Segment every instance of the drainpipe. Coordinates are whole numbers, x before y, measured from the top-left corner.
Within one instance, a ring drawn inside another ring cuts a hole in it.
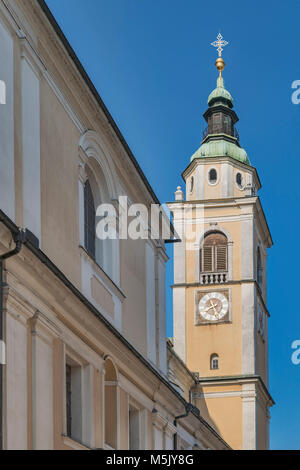
[[[20,230],[17,234],[13,234],[13,238],[15,243],[15,248],[12,250],[0,256],[0,339],[1,343],[4,339],[3,310],[4,305],[3,294],[3,286],[4,288],[3,279],[3,262],[8,259],[16,255],[21,251],[22,245],[24,241],[24,232]],[[3,421],[4,417],[3,396],[3,392],[4,370],[4,365],[0,360],[0,450],[3,450],[4,445],[3,438]]]
[[[195,407],[190,403],[187,403],[185,407],[185,414],[180,415],[176,417],[175,416],[174,423],[175,427],[177,427],[177,423],[179,419],[187,417],[190,413]],[[174,435],[174,450],[177,450],[178,440],[178,435],[177,431]]]

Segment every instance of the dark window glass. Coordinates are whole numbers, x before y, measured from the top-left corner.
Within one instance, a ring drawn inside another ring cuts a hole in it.
[[[211,362],[210,366],[211,370],[215,370],[219,369],[219,359],[218,355],[215,354],[211,356]]]
[[[72,434],[72,415],[71,411],[72,405],[72,398],[71,379],[72,371],[70,365],[66,365],[66,409],[67,429],[67,434],[70,438]]]
[[[209,182],[212,183],[216,183],[217,181],[217,171],[215,169],[211,169],[209,172]]]
[[[227,135],[232,135],[232,125],[230,116],[224,115],[224,133],[229,134]]]
[[[242,182],[243,184],[242,177],[241,173],[237,173],[236,178],[237,185],[240,187],[242,187]]]
[[[213,116],[213,132],[214,134],[221,133],[222,131],[222,114],[220,113],[214,113]]]
[[[263,283],[263,269],[261,255],[260,249],[258,246],[257,253],[257,281],[260,288],[261,289],[262,289]]]
[[[94,200],[90,184],[88,180],[87,180],[85,185],[84,192],[85,228],[85,247],[88,253],[95,259],[95,252],[96,230],[96,216]]]
[[[194,189],[194,178],[192,175],[190,182],[190,193],[192,193]]]

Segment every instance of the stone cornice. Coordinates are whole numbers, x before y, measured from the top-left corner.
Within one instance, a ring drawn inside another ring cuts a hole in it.
[[[259,221],[262,232],[266,234],[265,241],[266,245],[269,249],[273,244],[273,242],[269,227],[264,213],[260,199],[258,196],[248,197],[239,197],[217,199],[186,201],[172,201],[166,203],[170,210],[174,212],[178,212],[186,206],[196,207],[198,205],[202,206],[206,209],[217,209],[238,207],[242,210],[242,214],[240,215],[213,217],[213,220],[218,221],[220,220],[237,221],[242,218],[256,216],[258,221]],[[205,222],[210,222],[210,218],[206,215]]]
[[[187,167],[183,172],[182,177],[185,182],[189,175],[194,169],[197,165],[207,163],[211,164],[212,163],[223,163],[225,162],[233,164],[236,167],[242,170],[250,171],[253,173],[258,189],[261,189],[261,184],[256,168],[241,162],[229,156],[222,157],[209,157],[194,159]]]
[[[249,383],[255,383],[259,385],[261,393],[262,393],[266,400],[269,404],[269,406],[273,406],[275,403],[262,379],[259,375],[237,375],[235,376],[205,377],[199,379],[198,382],[202,387],[206,386],[210,386],[214,387],[216,385],[220,385],[221,382],[225,385],[236,385],[237,383],[241,385]]]

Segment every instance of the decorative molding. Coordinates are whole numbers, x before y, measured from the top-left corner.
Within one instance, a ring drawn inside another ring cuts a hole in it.
[[[64,97],[63,93],[58,87],[55,82],[53,78],[47,70],[43,70],[43,75],[47,82],[67,113],[81,134],[85,131],[85,127],[75,113],[65,97]]]
[[[120,288],[115,283],[106,273],[90,256],[87,252],[84,247],[80,246],[79,248],[81,254],[92,266],[97,279],[99,279],[106,289],[107,289],[114,295],[122,302],[126,299],[126,296]]]
[[[138,403],[144,407],[146,409],[151,412],[155,406],[155,402],[144,394],[141,389],[140,389],[121,373],[119,373],[119,385],[122,390],[123,390]]]

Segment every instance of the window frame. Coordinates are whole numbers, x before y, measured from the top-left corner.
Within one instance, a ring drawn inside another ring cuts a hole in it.
[[[69,351],[65,353],[64,365],[65,369],[64,391],[65,403],[64,409],[65,421],[65,433],[67,437],[77,442],[83,443],[84,438],[83,434],[84,418],[84,403],[83,398],[84,394],[83,389],[84,385],[83,374],[83,364],[79,362]],[[75,393],[71,390],[74,384],[74,376],[72,378],[72,372],[74,375],[74,370],[76,367],[77,371],[80,382],[79,392],[77,389],[76,399],[73,398]],[[79,410],[79,423],[77,423],[78,428],[74,432],[74,415],[73,411],[75,402],[77,402],[76,409],[79,401],[80,412]],[[70,368],[70,395],[71,401],[69,405],[70,406],[69,410],[68,410],[67,393],[67,368]],[[71,413],[68,417],[68,411]]]
[[[137,406],[130,398],[128,405],[128,449],[131,450],[141,450],[141,410],[139,406]],[[130,413],[131,411],[136,414],[136,418],[138,423],[138,448],[131,447],[130,436]]]
[[[243,174],[239,171],[235,174],[235,183],[238,189],[242,191],[245,189],[244,178]],[[238,176],[239,174],[241,177],[241,184],[239,184],[237,180]]]
[[[260,246],[257,247],[256,256],[256,277],[257,283],[261,291],[263,290],[264,276],[264,267],[263,267],[261,251]]]
[[[202,243],[200,257],[201,262],[200,271],[202,273],[228,273],[229,269],[228,250],[228,240],[227,236],[223,233],[219,231],[213,231],[207,233],[204,238]],[[205,243],[208,237],[214,234],[220,234],[226,239],[226,243],[222,244],[216,244],[206,245]],[[218,252],[224,247],[225,249],[225,262],[226,266],[225,269],[218,269]],[[205,267],[205,256],[207,256],[205,252],[206,249],[211,249],[211,270],[204,269]]]
[[[210,370],[214,371],[215,370],[220,370],[219,355],[215,353],[210,356]],[[217,367],[215,367],[215,362],[216,360]]]
[[[190,194],[192,194],[194,190],[194,185],[195,181],[194,176],[191,176],[190,180],[189,189]]]
[[[212,186],[216,186],[219,182],[219,173],[216,167],[210,167],[208,170],[207,174],[207,178],[208,184]],[[216,173],[216,180],[211,181],[210,179],[210,175],[211,171],[215,171]]]

